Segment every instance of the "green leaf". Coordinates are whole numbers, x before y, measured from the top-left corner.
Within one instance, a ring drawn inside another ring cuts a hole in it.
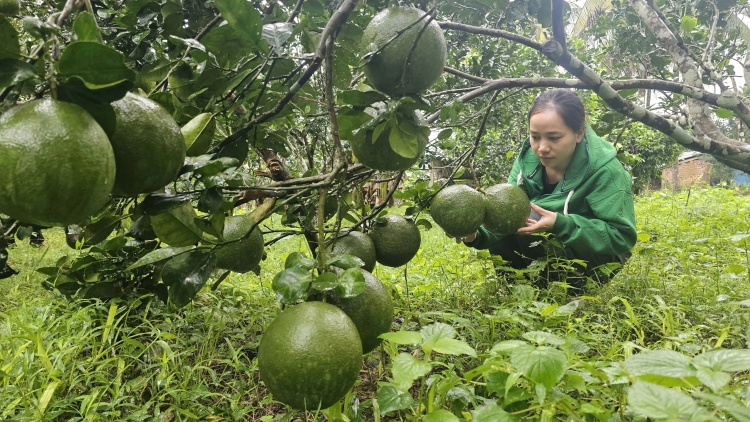
[[[255,48],[255,41],[248,40],[244,35],[236,31],[229,25],[221,25],[212,29],[205,37],[201,39],[201,42],[210,53],[214,54],[220,64],[228,67],[232,67],[240,60],[245,58],[253,52]]]
[[[458,422],[461,420],[449,411],[444,409],[441,409],[426,415],[423,420],[425,422]]]
[[[636,381],[628,390],[628,404],[630,409],[649,418],[660,419],[687,420],[693,421],[704,420],[710,420],[710,414],[709,419],[701,418],[700,415],[705,413],[692,398],[683,393],[673,389],[641,381]]]
[[[373,118],[373,117],[361,110],[356,110],[350,107],[341,107],[337,113],[337,121],[339,125],[339,132],[341,139],[348,140],[354,139],[355,135],[354,132],[357,131]],[[364,136],[364,132],[357,132],[357,136]]]
[[[625,361],[625,367],[631,375],[637,376],[650,374],[676,378],[695,376],[695,370],[693,369],[689,358],[677,352],[664,350],[655,350],[641,353],[633,356]]]
[[[339,285],[338,277],[333,273],[327,272],[323,273],[316,277],[312,283],[312,288],[319,291],[325,291],[332,290]]]
[[[86,41],[102,43],[97,24],[93,16],[87,11],[83,11],[78,14],[73,24],[73,31],[76,37],[76,41]]]
[[[714,371],[708,368],[699,367],[696,375],[699,381],[711,389],[712,391],[716,392],[725,386],[730,382],[732,378],[730,374],[725,372],[719,371]]]
[[[11,58],[17,59],[20,55],[19,34],[11,22],[4,16],[0,13],[0,59]]]
[[[472,412],[473,417],[472,422],[508,422],[512,421],[511,415],[503,410],[500,406],[495,403],[491,403],[480,407],[473,411]]]
[[[373,132],[371,138],[373,143],[377,141],[377,140],[381,135],[383,131],[387,128],[388,124],[388,122],[383,122],[379,124],[373,129]]]
[[[27,63],[23,61],[11,58],[2,58],[2,51],[0,51],[0,90],[5,88],[36,77],[37,75],[35,69]]]
[[[276,52],[278,55],[283,46],[291,36],[293,33],[294,27],[291,23],[285,22],[266,24],[262,26],[261,36],[269,45],[277,50]]]
[[[521,348],[525,350],[531,350],[535,348],[528,343],[524,341],[518,340],[505,340],[507,341],[502,341],[494,345],[490,352],[495,354],[499,353],[510,354],[515,350]]]
[[[681,24],[682,31],[689,32],[691,31],[697,26],[698,20],[697,18],[688,16],[684,16],[682,19]]]
[[[120,284],[115,282],[100,282],[90,286],[81,292],[82,299],[90,299],[94,298],[103,299],[119,297],[124,293]]]
[[[51,37],[59,33],[59,27],[52,23],[43,21],[35,17],[27,16],[22,19],[23,28],[28,34],[37,39],[41,39],[47,41],[51,39]]]
[[[359,268],[349,268],[342,273],[339,277],[339,283],[334,290],[334,293],[338,296],[344,298],[349,298],[357,296],[365,290],[365,280],[364,276]]]
[[[731,398],[731,396],[719,396],[698,391],[693,391],[692,394],[701,399],[709,401],[722,411],[728,413],[740,422],[750,422],[750,408],[746,405]]]
[[[327,260],[326,265],[330,266],[334,266],[346,270],[355,268],[360,268],[364,266],[364,262],[359,258],[355,256],[346,254],[342,254],[340,255],[336,255],[331,258]]]
[[[138,210],[144,214],[153,216],[181,206],[191,199],[190,195],[178,194],[180,195],[162,194],[148,194],[138,205]]]
[[[511,364],[514,366],[527,377],[536,383],[544,386],[549,389],[555,386],[557,382],[561,380],[564,374],[567,363],[565,355],[560,350],[545,346],[540,346],[529,353],[513,353],[511,356]]]
[[[216,128],[216,121],[214,117],[211,113],[201,113],[196,116],[187,123],[181,128],[181,132],[185,140],[187,151],[186,155],[191,157],[198,156],[207,152],[211,145]]]
[[[143,256],[130,266],[126,268],[126,272],[140,267],[158,262],[187,252],[195,248],[194,246],[186,246],[184,247],[176,247],[161,248],[150,252]]]
[[[400,353],[393,361],[392,369],[393,379],[400,390],[407,391],[412,385],[415,380],[428,374],[432,369],[432,365],[429,363],[418,359],[407,353]]]
[[[721,108],[715,108],[715,113],[718,117],[723,118],[730,118],[734,116],[734,115],[733,111],[727,109]]]
[[[198,216],[190,203],[185,203],[178,207],[168,210],[168,211],[151,217],[152,225],[156,234],[160,240],[173,247],[179,247],[192,245],[196,244],[200,241],[202,233],[193,220]]]
[[[87,247],[95,245],[107,239],[108,236],[114,231],[118,224],[124,217],[118,216],[109,216],[103,218],[96,222],[88,225],[85,227],[81,236],[84,241],[83,245]]]
[[[549,344],[558,346],[564,344],[565,340],[553,334],[547,332],[539,331],[530,331],[532,332],[527,332],[522,335],[523,338],[539,345]]]
[[[404,410],[409,408],[416,404],[411,395],[407,392],[400,391],[393,385],[385,383],[379,383],[379,387],[377,395],[377,399],[381,415],[384,415],[393,411]]]
[[[400,126],[395,126],[391,128],[389,136],[389,144],[393,151],[406,158],[413,158],[417,156],[418,152],[418,141],[417,136],[410,135],[402,130]]]
[[[172,258],[164,267],[162,275],[162,279],[168,287],[169,297],[170,301],[178,307],[183,307],[192,301],[195,296],[205,284],[215,267],[216,263],[215,255],[204,251],[195,250]]]
[[[348,104],[357,107],[365,107],[377,102],[386,101],[388,97],[376,91],[345,90],[338,93],[336,97],[338,103],[343,104]]]
[[[461,340],[446,338],[441,338],[430,345],[431,349],[436,352],[449,355],[460,355],[464,354],[469,356],[476,357],[477,355],[475,350],[467,343]]]
[[[423,327],[420,331],[424,343],[436,341],[441,338],[455,338],[457,334],[456,330],[451,326],[445,323],[437,322]]]
[[[272,288],[276,294],[277,299],[283,303],[288,304],[293,304],[301,302],[307,299],[309,289],[311,284],[312,276],[310,272],[301,268],[293,267],[279,272],[274,278],[272,282]]]
[[[125,65],[123,54],[111,47],[94,42],[79,41],[68,45],[65,49],[58,63],[58,68],[61,75],[68,77],[79,77],[89,89],[95,89],[113,86],[126,81],[133,83],[136,76],[134,71]]]
[[[215,4],[230,27],[249,41],[253,43],[257,43],[261,36],[262,24],[262,20],[261,16],[252,3],[245,0],[216,0]]]
[[[695,357],[693,361],[695,365],[703,366],[711,369],[714,371],[737,372],[750,370],[750,350],[744,349],[716,349],[702,354]]]
[[[300,252],[291,252],[287,257],[285,261],[285,269],[298,268],[307,271],[311,270],[315,265],[315,261]]]
[[[398,331],[394,332],[382,333],[379,337],[380,338],[395,344],[402,345],[417,345],[422,343],[422,336],[419,332],[409,331]]]

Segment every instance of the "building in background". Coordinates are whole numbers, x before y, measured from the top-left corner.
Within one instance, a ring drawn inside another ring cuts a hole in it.
[[[701,184],[710,185],[713,164],[705,160],[704,154],[694,151],[686,151],[679,155],[676,163],[669,167],[665,167],[662,172],[661,188],[668,189],[677,190]]]

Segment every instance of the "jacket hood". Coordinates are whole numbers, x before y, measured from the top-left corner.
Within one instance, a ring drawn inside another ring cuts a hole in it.
[[[584,137],[577,145],[570,163],[561,182],[555,192],[567,192],[573,190],[591,175],[611,161],[616,159],[616,149],[608,142],[599,137],[588,124]],[[518,181],[520,185],[525,178],[536,181],[541,186],[542,165],[531,148],[528,136],[523,145],[518,159],[521,165]],[[595,157],[592,161],[590,157]]]

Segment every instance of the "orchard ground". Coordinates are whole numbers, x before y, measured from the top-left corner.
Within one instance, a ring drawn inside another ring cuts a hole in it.
[[[639,239],[632,258],[611,284],[591,290],[588,297],[571,299],[558,284],[543,292],[523,285],[508,289],[495,277],[490,256],[455,243],[437,227],[424,231],[421,252],[405,267],[393,269],[378,265],[374,274],[390,288],[397,309],[392,329],[415,331],[434,322],[449,324],[477,353],[479,357],[434,355],[431,372],[417,376],[411,392],[412,406],[404,410],[385,412],[411,401],[408,397],[388,395],[392,378],[393,358],[402,350],[420,356],[413,348],[387,343],[366,357],[357,384],[340,411],[286,414],[284,406],[273,401],[259,381],[256,356],[259,337],[280,308],[270,287],[272,276],[283,268],[284,257],[294,251],[307,251],[303,238],[284,240],[270,247],[259,278],[256,274],[233,275],[214,291],[207,286],[188,307],[175,312],[146,297],[132,301],[73,303],[39,286],[43,277],[33,269],[54,264],[60,257],[77,253],[66,246],[62,229],[47,230],[45,247],[35,248],[20,240],[10,251],[9,264],[21,273],[0,283],[0,419],[27,420],[417,420],[440,409],[463,417],[500,397],[499,403],[521,420],[537,420],[542,417],[602,420],[608,416],[640,421],[626,395],[629,380],[598,382],[584,368],[617,368],[632,355],[648,349],[676,351],[689,357],[717,348],[747,349],[750,335],[750,192],[741,189],[707,188],[678,193],[658,192],[636,198]],[[568,354],[566,376],[547,394],[546,405],[533,404],[534,389],[517,380],[517,385],[503,393],[508,383],[479,371],[491,348],[500,341],[539,338],[540,331],[577,344],[577,354]],[[750,402],[750,374],[736,372],[720,394],[745,403]],[[575,382],[581,383],[575,400],[560,399]],[[519,399],[509,404],[508,391]],[[455,420],[442,411],[443,420]]]

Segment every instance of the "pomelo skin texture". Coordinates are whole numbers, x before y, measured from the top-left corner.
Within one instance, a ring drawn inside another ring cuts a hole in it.
[[[258,365],[260,377],[275,399],[299,410],[312,410],[328,408],[341,399],[351,388],[358,377],[362,362],[362,346],[356,326],[342,310],[331,304],[316,301],[302,303],[286,309],[277,316],[267,328],[261,339],[258,355]]]
[[[226,269],[240,273],[244,273],[250,271],[257,266],[263,256],[264,246],[264,240],[260,229],[257,226],[249,236],[238,242],[234,242],[217,248],[216,253],[217,262],[216,267]],[[225,241],[229,241],[239,239],[245,235],[254,224],[254,220],[248,215],[229,216],[225,220],[223,237]]]
[[[116,167],[113,151],[105,132],[93,118],[82,108],[74,104],[48,99],[31,101],[10,109],[0,117],[0,211],[23,222],[43,226],[63,226],[81,222],[95,213],[107,202],[115,180]]]
[[[435,195],[430,206],[430,213],[434,221],[451,237],[464,237],[475,233],[482,224],[485,216],[485,199],[483,194],[466,185],[456,185],[447,186]]]
[[[348,254],[360,258],[364,263],[363,269],[369,272],[373,270],[376,264],[376,256],[375,245],[368,235],[357,231],[352,231],[346,235],[338,238],[329,250],[330,254],[337,255]]]
[[[419,35],[429,18],[420,19],[426,13],[416,8],[396,6],[387,8],[376,14],[366,28],[362,38],[362,46],[365,54],[378,50],[364,66],[364,73],[374,88],[390,96],[395,97],[416,94],[426,90],[441,76],[446,62],[447,47],[443,33],[436,21],[432,20],[424,31]],[[407,27],[410,28],[394,39],[396,35]],[[416,47],[412,48],[416,40]]]
[[[394,309],[391,296],[387,289],[380,280],[365,270],[360,270],[365,278],[365,290],[357,296],[350,298],[343,298],[331,294],[329,302],[343,310],[352,320],[358,329],[363,349],[363,353],[367,353],[375,349],[382,341],[377,337],[384,333],[389,332],[392,324]]]
[[[370,235],[375,245],[377,261],[383,265],[391,267],[398,267],[403,265],[410,261],[417,253],[421,244],[421,235],[418,228],[414,223],[407,221],[404,217],[393,214],[387,214],[385,217],[385,223],[376,223]]]
[[[509,235],[514,233],[520,228],[524,226],[531,210],[529,198],[522,189],[514,185],[504,183],[492,186],[485,191],[485,216],[483,224],[486,229],[495,234],[500,235]]]
[[[179,127],[170,114],[154,101],[128,92],[124,98],[112,103],[116,118],[116,126],[114,134],[110,137],[117,164],[117,175],[114,192],[118,195],[134,196],[139,194],[157,191],[176,179],[183,165],[186,154],[185,141]]]

